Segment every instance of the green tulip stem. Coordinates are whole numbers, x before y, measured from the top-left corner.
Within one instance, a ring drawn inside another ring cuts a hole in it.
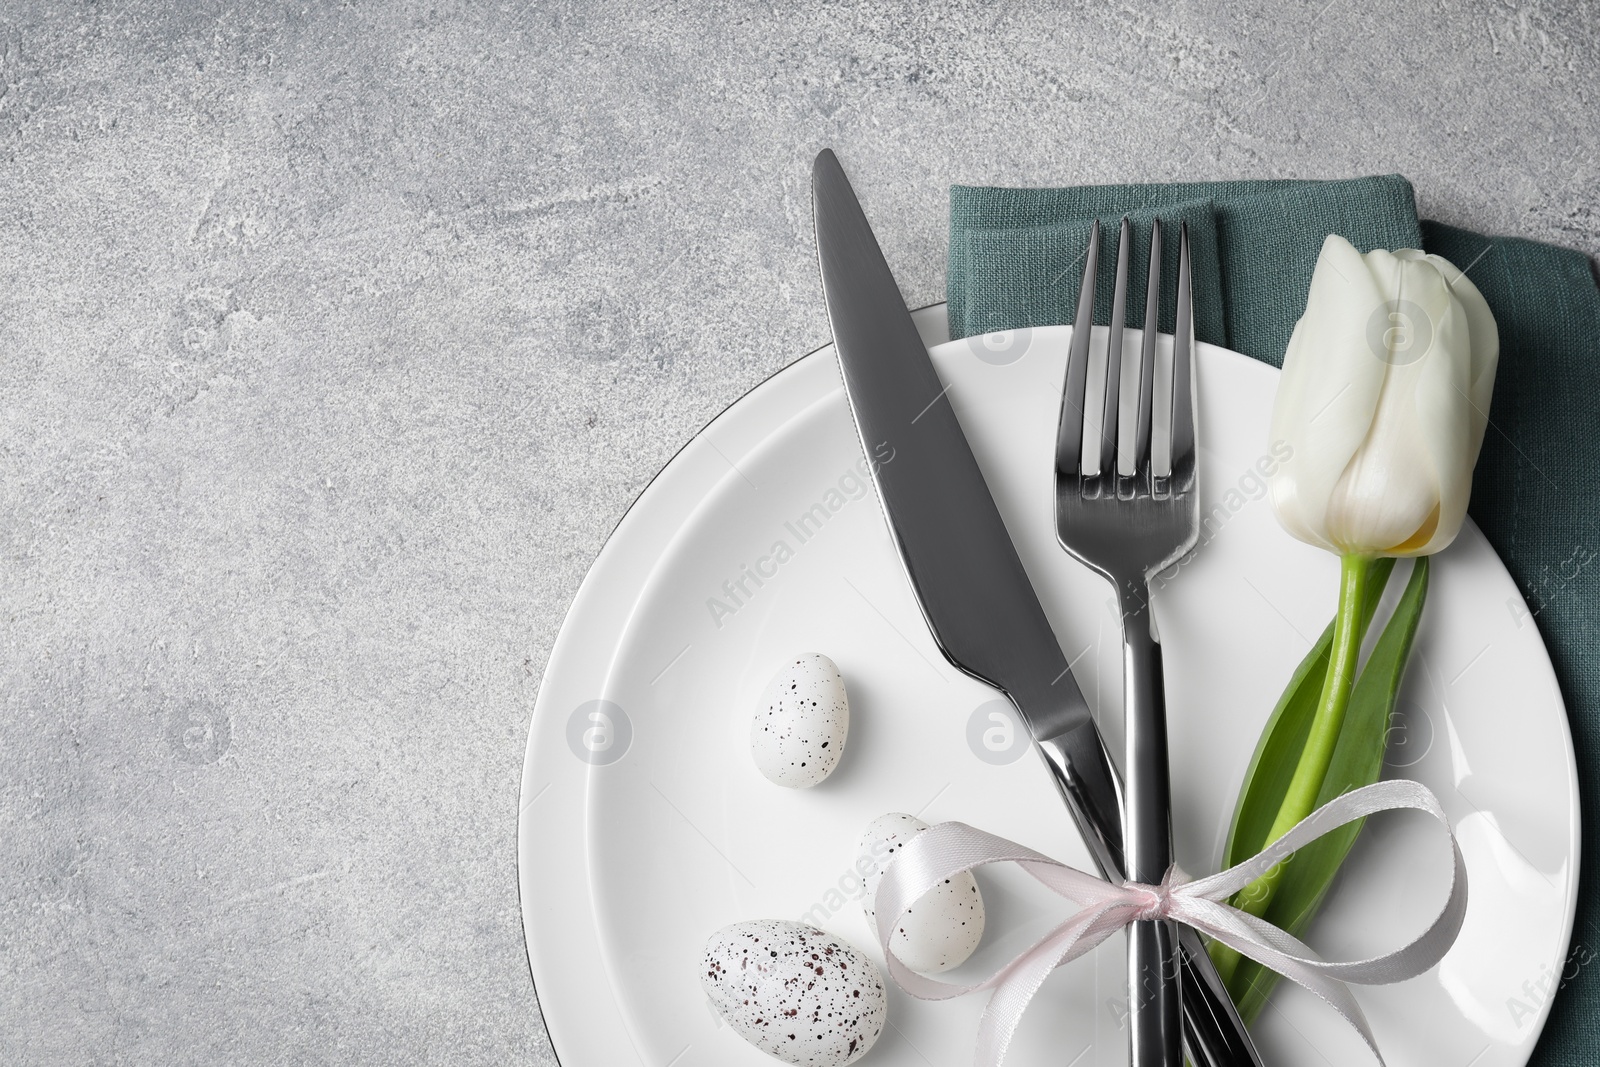
[[[1339,737],[1357,673],[1363,627],[1363,611],[1374,561],[1373,557],[1354,553],[1341,556],[1341,583],[1329,664],[1307,742],[1266,841],[1276,841],[1315,810]],[[1264,915],[1283,873],[1284,864],[1279,864],[1238,894],[1234,905],[1255,916]]]

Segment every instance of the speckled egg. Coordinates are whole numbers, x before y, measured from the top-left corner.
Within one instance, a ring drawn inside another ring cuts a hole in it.
[[[821,782],[836,768],[846,741],[849,725],[849,709],[843,680],[834,662],[824,655],[814,653],[797,656],[783,667],[765,690],[751,727],[751,752],[760,773],[776,784],[792,788],[808,788]]]
[[[797,1067],[842,1067],[860,1058],[876,1041],[886,1023],[887,1001],[884,984],[874,963],[861,952],[815,927],[794,921],[760,920],[735,923],[718,931],[707,941],[700,982],[715,1008],[736,1033],[766,1053]]]
[[[905,913],[891,937],[891,948],[905,966],[920,973],[937,973],[957,966],[970,957],[980,943],[985,925],[985,907],[975,879],[970,872],[955,875],[923,896]],[[861,839],[860,853],[874,859],[878,866],[864,878],[866,892],[862,900],[870,929],[877,934],[874,900],[885,868],[904,844],[929,825],[912,815],[892,813],[879,817],[868,826]]]

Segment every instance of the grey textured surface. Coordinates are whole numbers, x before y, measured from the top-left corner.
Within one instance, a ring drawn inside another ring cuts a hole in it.
[[[808,164],[818,146],[834,145],[854,177],[913,304],[941,298],[948,182],[1036,183],[1405,172],[1431,218],[1600,250],[1600,13],[1592,3],[1366,4],[1140,0],[1067,12],[1043,4],[684,7],[630,3],[283,5],[253,2],[0,5],[0,733],[0,1061],[9,1064],[551,1064],[520,940],[513,848],[520,764],[537,682],[564,611],[611,526],[683,441],[739,394],[827,336],[809,240]]]

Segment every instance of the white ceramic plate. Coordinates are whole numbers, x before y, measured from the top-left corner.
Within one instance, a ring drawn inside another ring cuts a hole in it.
[[[1005,757],[968,742],[990,724],[997,694],[945,663],[925,628],[868,483],[831,348],[795,362],[733,405],[684,448],[628,511],[583,584],[553,650],[533,717],[518,824],[521,895],[531,966],[554,1048],[565,1067],[771,1064],[716,1019],[698,985],[700,951],[709,933],[737,919],[806,917],[874,955],[852,868],[860,829],[888,810],[966,821],[1090,870],[1090,861],[1039,760],[1020,743]],[[1393,1067],[1496,1067],[1526,1063],[1561,971],[1573,920],[1578,858],[1576,773],[1565,713],[1546,653],[1515,585],[1472,524],[1439,560],[1402,703],[1391,774],[1418,777],[1442,797],[1468,861],[1471,906],[1459,941],[1438,968],[1406,984],[1355,991]],[[1233,352],[1199,346],[1201,481],[1210,539],[1155,596],[1167,667],[1177,861],[1192,874],[1216,870],[1235,793],[1260,729],[1288,675],[1333,612],[1338,563],[1279,530],[1259,480],[1277,371]],[[943,307],[917,315],[942,378],[1054,627],[1114,752],[1121,750],[1119,645],[1110,591],[1055,544],[1050,460],[1069,327],[1039,328],[1001,352],[965,341],[942,344]],[[1407,942],[1441,902],[1448,859],[1431,821],[1393,814],[1371,821],[1309,941],[1331,959],[1369,955]],[[812,791],[785,791],[761,778],[747,753],[748,722],[763,686],[788,656],[823,651],[842,668],[853,709],[848,748],[835,775]],[[1124,953],[1117,939],[1051,977],[1022,1024],[1010,1064],[1123,1067]],[[865,1062],[879,1067],[967,1065],[983,996],[923,1004],[891,989],[890,1027]],[[1368,1063],[1354,1035],[1319,1001],[1285,984],[1255,1029],[1265,1060],[1275,1065]],[[999,960],[1048,927],[1064,908],[1012,873],[983,874],[990,932],[973,963]]]

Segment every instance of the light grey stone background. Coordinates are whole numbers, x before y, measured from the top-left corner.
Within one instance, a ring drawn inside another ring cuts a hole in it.
[[[942,297],[947,184],[1407,173],[1427,216],[1600,250],[1600,13],[1592,3],[1308,3],[1136,0],[1061,11],[1053,4],[679,6],[610,0],[551,4],[168,2],[0,5],[0,1063],[11,1064],[551,1064],[521,942],[513,851],[520,765],[538,680],[565,609],[614,522],[658,468],[725,404],[826,337],[809,236],[808,163],[819,146],[834,145],[854,178],[914,305]]]

